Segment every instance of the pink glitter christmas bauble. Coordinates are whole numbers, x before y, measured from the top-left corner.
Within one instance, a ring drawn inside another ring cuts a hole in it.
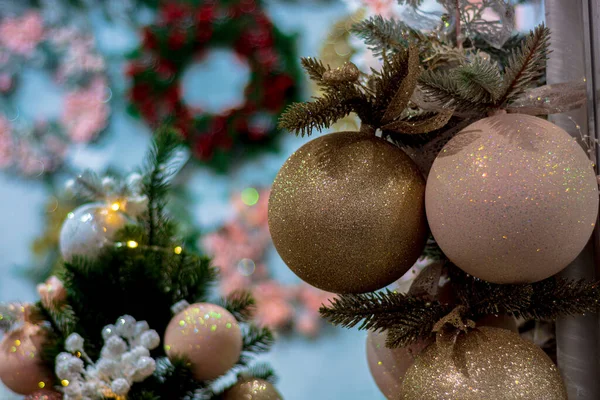
[[[242,348],[242,335],[240,327],[234,316],[222,307],[208,303],[197,303],[191,305],[173,317],[168,326],[164,335],[165,351],[169,357],[183,356],[191,362],[194,377],[199,380],[212,380],[226,373],[239,359]]]
[[[433,236],[447,257],[464,271],[478,278],[496,283],[526,283],[539,281],[558,273],[575,259],[587,243],[594,229],[599,207],[598,185],[592,164],[578,143],[561,128],[543,119],[521,114],[505,114],[486,118],[471,124],[449,141],[434,161],[426,185],[426,214]]]

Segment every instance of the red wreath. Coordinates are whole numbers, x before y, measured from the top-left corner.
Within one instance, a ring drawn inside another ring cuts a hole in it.
[[[178,128],[189,144],[195,156],[220,170],[225,170],[231,161],[259,149],[267,147],[280,132],[276,125],[279,113],[290,103],[297,100],[299,71],[296,62],[293,39],[278,31],[264,13],[259,0],[224,0],[220,2],[166,3],[159,10],[158,22],[143,29],[143,45],[133,55],[133,59],[127,71],[133,82],[130,98],[134,109],[154,127],[165,124]],[[244,91],[245,101],[240,107],[230,109],[221,114],[209,114],[188,106],[182,100],[180,82],[182,72],[192,62],[206,55],[208,49],[216,47],[232,48],[236,55],[247,61],[251,71],[251,79]]]

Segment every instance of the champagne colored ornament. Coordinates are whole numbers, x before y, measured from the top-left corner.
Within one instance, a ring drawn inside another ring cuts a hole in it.
[[[223,394],[223,400],[282,400],[282,397],[272,384],[266,381],[259,379],[246,379],[248,380],[243,380],[237,383]]]
[[[11,390],[19,394],[26,395],[33,394],[41,388],[52,386],[52,372],[42,363],[41,356],[42,347],[46,339],[45,331],[39,326],[26,321],[21,327],[8,332],[3,338],[0,344],[0,380]]]
[[[402,381],[406,372],[412,365],[415,359],[422,350],[433,343],[433,339],[420,340],[408,346],[391,349],[386,347],[385,343],[387,335],[385,332],[374,332],[370,331],[367,337],[366,350],[368,365],[371,373],[378,387],[387,399],[397,399],[399,394]]]
[[[226,373],[239,359],[242,349],[242,335],[240,327],[234,316],[222,307],[207,303],[197,303],[189,306],[174,316],[167,327],[164,337],[165,351],[169,357],[183,356],[191,362],[194,377],[199,380],[212,380]]]
[[[377,290],[395,281],[411,267],[420,255],[425,243],[427,231],[424,209],[424,180],[415,164],[402,150],[369,132],[341,132],[322,136],[309,142],[296,151],[281,168],[274,182],[269,201],[269,227],[276,249],[289,268],[307,283],[329,292],[342,293],[359,293]]]
[[[426,192],[427,217],[433,235],[446,256],[459,267],[473,276],[495,283],[525,283],[538,281],[556,274],[572,262],[585,246],[594,228],[598,212],[599,198],[596,177],[588,157],[575,140],[559,127],[540,118],[521,114],[501,114],[478,121],[465,128],[445,146],[434,162],[429,175]]]
[[[76,255],[80,256],[93,257],[97,256],[105,246],[111,242],[114,234],[126,224],[126,217],[119,211],[117,206],[100,203],[92,203],[80,207],[69,213],[61,229],[60,234],[59,242],[61,254],[66,261],[70,261]]]
[[[543,351],[532,343],[523,339],[517,334],[503,329],[488,327],[481,327],[466,333],[446,333],[439,334],[436,342],[422,351],[405,375],[399,400],[444,400],[449,399],[472,400],[567,400],[565,389],[557,368]]]

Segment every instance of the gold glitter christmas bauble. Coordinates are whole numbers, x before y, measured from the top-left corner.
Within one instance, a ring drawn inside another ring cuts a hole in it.
[[[52,371],[41,361],[41,353],[42,347],[47,337],[45,331],[39,326],[25,321],[24,325],[5,334],[0,345],[0,379],[4,385],[14,392],[24,395],[29,395],[45,387],[49,388],[52,384]]]
[[[393,282],[400,277],[414,264],[423,249],[427,233],[424,209],[424,179],[413,162],[402,150],[374,135],[361,132],[341,132],[322,136],[309,142],[296,151],[285,163],[275,179],[269,199],[269,227],[276,249],[289,268],[306,282],[324,290],[337,293],[357,293],[377,290]]]
[[[222,307],[208,303],[197,303],[191,305],[173,317],[167,327],[164,337],[164,346],[168,357],[185,356],[191,363],[194,377],[199,380],[209,380],[216,379],[230,370],[239,359],[242,348],[242,334],[239,325],[234,316]]]
[[[282,397],[272,384],[266,381],[259,379],[249,379],[247,380],[243,380],[237,383],[223,394],[223,400],[282,400]]]
[[[400,400],[451,400],[567,400],[566,391],[557,368],[546,354],[531,342],[523,339],[517,334],[503,329],[487,327],[481,327],[466,333],[461,333],[456,337],[440,339],[421,352],[406,374],[402,386]]]
[[[592,164],[578,143],[559,127],[540,118],[519,114],[505,114],[482,119],[465,128],[444,147],[434,162],[428,178],[426,192],[426,208],[428,221],[433,235],[446,256],[464,271],[476,277],[495,283],[525,283],[538,281],[556,274],[574,260],[588,242],[597,218],[599,201],[598,186]]]

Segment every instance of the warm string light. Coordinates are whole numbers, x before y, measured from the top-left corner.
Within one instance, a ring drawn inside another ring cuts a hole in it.
[[[137,241],[133,240],[129,240],[122,242],[114,242],[113,245],[118,248],[127,247],[131,249],[135,249],[140,248],[138,249],[146,250],[162,252],[170,253],[172,252],[178,255],[182,254],[183,250],[183,247],[179,245],[172,248],[163,247],[157,246],[140,245]]]

